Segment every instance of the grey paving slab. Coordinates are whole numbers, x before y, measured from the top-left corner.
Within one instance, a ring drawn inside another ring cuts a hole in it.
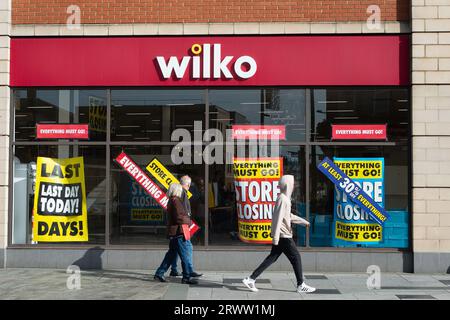
[[[401,300],[436,300],[436,298],[430,295],[414,295],[411,294],[407,295],[397,295],[397,297]]]
[[[248,300],[303,300],[304,298],[298,293],[294,291],[288,292],[274,292],[260,291],[256,293],[252,292],[248,294]]]
[[[317,280],[328,280],[328,277],[324,275],[316,275],[314,274],[310,275],[307,274],[303,276],[308,280],[312,279]]]
[[[324,294],[320,295],[316,294],[300,294],[302,295],[304,300],[356,300],[355,296],[352,294]]]
[[[450,287],[450,280],[438,280],[438,281],[447,286]]]
[[[211,300],[212,298],[212,288],[200,288],[190,287],[188,293],[187,299],[190,300]]]
[[[6,300],[15,299],[73,300],[106,299],[128,299],[151,300],[163,299],[176,300],[194,299],[199,300],[294,300],[335,299],[344,300],[348,299],[359,300],[398,300],[398,295],[416,295],[430,296],[442,300],[450,300],[450,275],[444,274],[424,274],[382,273],[380,290],[368,290],[366,282],[369,274],[361,273],[305,273],[306,282],[318,289],[317,293],[306,295],[296,293],[296,282],[294,272],[287,272],[267,271],[257,280],[258,293],[250,292],[241,282],[242,278],[250,271],[238,272],[204,272],[204,276],[199,279],[199,285],[189,285],[181,284],[181,278],[169,278],[170,282],[162,283],[153,280],[153,270],[81,270],[81,290],[68,290],[67,285],[67,280],[70,275],[64,270],[27,268],[23,269],[0,269],[0,299]]]
[[[450,292],[446,292],[448,293],[434,293],[433,295],[436,299],[441,300],[450,300]]]
[[[227,289],[229,288],[219,289],[214,289],[213,287],[212,292],[212,299],[216,300],[220,299],[221,300],[247,300],[248,298],[248,289],[244,288],[234,288],[231,290]]]
[[[168,286],[167,290],[162,298],[164,300],[186,300],[188,295],[189,286],[185,284],[177,283],[170,283]]]
[[[296,286],[296,282],[294,280],[286,278],[282,279],[278,279],[280,280],[272,279],[271,282],[272,288],[276,290],[295,290]]]

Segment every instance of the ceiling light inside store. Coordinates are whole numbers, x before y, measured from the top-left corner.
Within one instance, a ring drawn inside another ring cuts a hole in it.
[[[323,104],[341,104],[348,103],[348,101],[340,100],[331,100],[327,101],[319,101],[316,103]]]
[[[326,110],[327,113],[339,113],[343,112],[341,113],[350,112],[354,112],[354,110],[352,109],[343,109],[339,110]]]
[[[242,103],[239,104],[243,105],[266,105],[270,103],[268,102],[246,102]]]
[[[54,107],[52,106],[33,106],[29,107],[26,108],[30,109],[51,109]]]
[[[138,112],[134,113],[126,113],[126,115],[131,116],[137,116],[146,115],[148,116],[152,114],[150,113],[141,113]]]
[[[27,117],[30,115],[26,114],[16,114],[15,117]]]
[[[286,111],[273,111],[268,110],[264,111],[260,111],[257,113],[270,114],[281,114],[285,112]]]
[[[116,134],[116,136],[132,136],[132,134]]]
[[[138,125],[127,125],[123,126],[118,126],[121,128],[140,128],[140,126]]]
[[[233,121],[233,119],[231,119],[227,118],[229,119],[225,118],[223,119],[209,119],[212,121]]]
[[[398,100],[396,101],[402,103],[406,103],[410,100]]]
[[[173,104],[166,104],[166,106],[194,106],[194,104],[192,103],[188,104],[184,103],[180,103],[176,104],[177,103]]]
[[[344,120],[355,119],[359,119],[359,117],[336,117],[333,119],[338,120],[342,120],[346,119]]]
[[[406,112],[409,110],[404,108],[402,109],[398,109],[399,112]]]

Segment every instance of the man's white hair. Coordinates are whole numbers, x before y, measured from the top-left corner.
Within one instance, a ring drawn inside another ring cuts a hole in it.
[[[181,184],[177,183],[172,183],[169,187],[167,194],[168,197],[176,196],[181,198],[183,192],[183,188],[182,188]]]
[[[184,175],[186,176],[182,176],[180,179],[181,186],[182,185],[186,185],[191,184],[192,180],[188,175]]]

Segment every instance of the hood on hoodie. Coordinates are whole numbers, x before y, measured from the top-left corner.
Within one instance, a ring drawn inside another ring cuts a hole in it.
[[[294,176],[292,175],[285,175],[280,178],[279,183],[280,191],[290,199],[293,191],[294,185]]]

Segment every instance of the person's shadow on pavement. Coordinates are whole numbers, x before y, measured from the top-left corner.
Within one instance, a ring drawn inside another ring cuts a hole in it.
[[[101,257],[104,251],[104,249],[98,246],[85,251],[87,252],[79,259],[73,262],[72,265],[74,265],[78,266],[81,270],[85,270],[94,269],[101,270],[103,265]]]

